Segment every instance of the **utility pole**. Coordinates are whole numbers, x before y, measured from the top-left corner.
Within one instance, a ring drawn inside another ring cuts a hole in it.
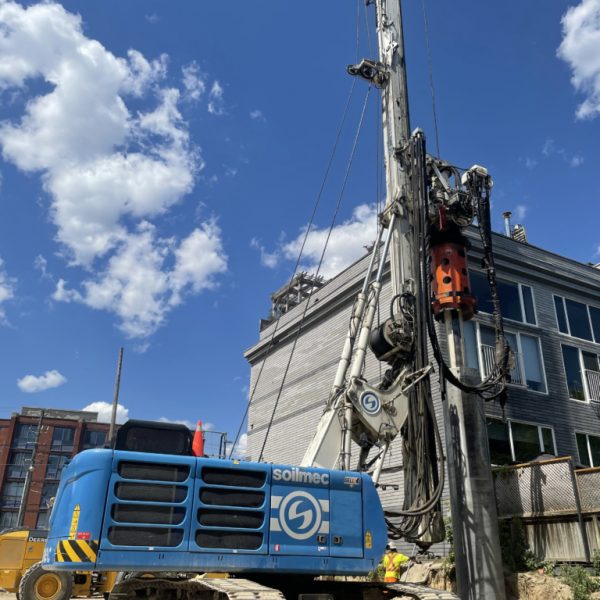
[[[34,445],[33,450],[32,448],[31,462],[27,470],[23,489],[21,497],[21,501],[17,517],[17,527],[22,527],[26,512],[26,508],[30,489],[31,487],[33,474],[35,466],[35,462],[39,440],[44,414],[44,410],[41,408],[37,427]]]
[[[488,444],[482,400],[449,384],[444,407],[444,423],[455,551],[458,592],[462,600],[477,600],[484,599],[505,600],[505,590],[499,540],[494,490],[487,450]],[[393,295],[400,294],[414,286],[418,279],[416,268],[420,260],[428,260],[425,256],[414,256],[419,250],[413,238],[413,224],[416,212],[415,199],[410,197],[409,175],[406,166],[402,164],[403,151],[410,137],[410,123],[401,7],[400,0],[376,0],[379,53],[379,65],[373,67],[373,81],[383,69],[387,76],[382,85],[383,136],[386,167],[386,211],[397,214],[391,249],[391,273]],[[448,344],[450,368],[459,379],[464,379],[463,357],[462,318],[458,311],[445,311],[444,324]]]
[[[114,439],[114,435],[116,422],[120,384],[122,363],[124,350],[122,346],[120,349],[118,360],[116,377],[114,394],[113,399],[111,419],[110,423],[108,439],[108,444],[112,447]]]

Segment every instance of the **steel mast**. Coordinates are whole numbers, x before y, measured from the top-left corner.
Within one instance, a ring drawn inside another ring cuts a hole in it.
[[[477,600],[485,598],[500,600],[506,598],[499,541],[494,490],[487,449],[488,443],[481,398],[449,385],[444,410],[445,432],[458,591],[462,600]],[[400,0],[375,0],[379,48],[379,64],[364,62],[362,76],[369,75],[367,67],[371,67],[370,79],[382,87],[383,135],[387,201],[385,211],[387,215],[396,214],[390,256],[393,295],[416,289],[418,274],[415,267],[419,260],[428,260],[425,256],[415,256],[419,249],[414,239],[415,198],[411,197],[408,172],[404,151],[410,139],[409,107],[401,6]],[[458,379],[464,379],[462,325],[463,318],[458,310],[444,312],[444,324],[449,353],[449,366]],[[420,339],[420,343],[427,344],[427,339]],[[425,317],[417,313],[417,318]]]

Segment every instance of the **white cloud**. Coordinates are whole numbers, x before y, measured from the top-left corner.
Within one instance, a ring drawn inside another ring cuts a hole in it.
[[[262,111],[258,109],[257,109],[250,111],[249,115],[251,119],[256,120],[262,121],[266,121],[266,119]]]
[[[538,163],[539,162],[535,159],[530,157],[526,157],[524,160],[525,165],[528,169],[532,169],[536,167]]]
[[[246,433],[240,435],[238,442],[235,447],[232,454],[232,458],[242,459],[247,458],[248,450],[248,437]],[[226,446],[226,456],[229,457],[229,456],[233,442],[227,442]]]
[[[156,24],[160,19],[160,18],[156,13],[150,13],[152,14],[147,14],[143,17],[151,24]]]
[[[377,233],[377,213],[376,206],[363,204],[355,208],[351,218],[334,228],[330,238],[321,268],[319,273],[326,278],[330,278],[334,276],[365,254],[365,246],[371,245],[375,240]],[[309,234],[304,248],[302,268],[310,272],[316,272],[329,230],[325,228],[311,230]],[[305,234],[305,229],[296,239],[283,246],[284,255],[287,259],[296,260],[300,250]]]
[[[82,296],[78,291],[66,288],[67,283],[64,279],[60,278],[57,283],[56,288],[51,297],[54,300],[58,302],[78,302],[82,301]]]
[[[201,71],[197,63],[194,60],[193,62],[183,66],[182,71],[183,78],[182,80],[185,90],[187,99],[195,102],[199,100],[205,92],[206,88],[205,76]]]
[[[224,105],[224,98],[223,100],[224,91],[221,85],[218,80],[215,80],[211,88],[209,95],[208,112],[211,114],[219,116],[225,114]]]
[[[204,223],[183,240],[163,239],[149,221],[164,214],[192,191],[196,174],[204,166],[198,150],[190,141],[188,129],[179,110],[180,93],[176,88],[161,87],[167,68],[166,55],[150,61],[136,50],[129,50],[125,59],[114,55],[96,41],[84,36],[80,17],[49,1],[25,8],[11,1],[0,2],[0,54],[0,89],[16,88],[25,92],[29,79],[43,78],[52,90],[29,99],[20,120],[6,121],[0,125],[0,144],[4,158],[26,172],[39,172],[51,200],[51,217],[57,229],[56,237],[71,265],[83,267],[89,275],[79,290],[66,288],[65,279],[60,279],[53,297],[56,301],[78,302],[115,313],[121,320],[120,328],[132,337],[146,337],[164,322],[167,312],[180,301],[185,288],[195,293],[214,287],[213,276],[226,270],[226,258],[221,247],[220,232],[213,222]],[[198,256],[193,265],[180,263],[180,255],[193,242],[203,238],[212,249],[208,257]],[[185,93],[200,94],[200,74],[191,64],[184,73]],[[132,113],[126,104],[133,97],[153,103],[153,108]],[[217,107],[222,104],[223,89],[215,82],[210,94]],[[167,266],[172,262],[178,263],[171,271]]]
[[[518,222],[522,222],[526,217],[528,211],[528,207],[525,205],[517,205],[514,210],[513,213],[514,219]]]
[[[576,90],[584,95],[585,99],[577,109],[576,116],[580,119],[593,118],[600,113],[600,0],[583,0],[578,4],[568,9],[562,18],[563,39],[557,51],[557,56],[569,64],[572,72],[571,83]]]
[[[220,231],[215,223],[206,223],[196,229],[177,246],[171,240],[157,239],[154,226],[145,220],[138,227],[136,232],[128,235],[118,250],[112,255],[105,269],[96,276],[83,282],[84,293],[66,289],[64,280],[60,280],[53,297],[57,300],[82,302],[91,308],[114,312],[120,319],[119,327],[129,338],[144,337],[152,334],[163,323],[167,313],[181,302],[187,292],[195,293],[215,287],[214,275],[226,270],[226,262],[220,240]],[[174,257],[174,265],[170,268],[164,265],[168,257]]]
[[[17,385],[21,391],[28,393],[34,393],[57,387],[64,385],[67,381],[66,377],[56,370],[51,370],[39,376],[27,375],[22,378],[17,380]]]
[[[563,148],[557,147],[553,139],[547,139],[542,147],[541,151],[544,158],[548,159],[554,155],[560,156],[565,163],[574,168],[581,166],[585,160],[580,154],[571,155]],[[534,166],[537,164],[534,160]],[[526,167],[528,165],[526,160]]]
[[[98,422],[110,423],[112,414],[112,404],[104,401],[96,401],[98,402],[93,402],[81,409],[84,411],[98,412]],[[120,424],[125,422],[129,417],[129,409],[119,403],[117,405],[116,422]]]
[[[180,424],[184,425],[189,429],[195,431],[196,425],[195,423],[189,420],[185,419],[170,419],[163,416],[158,419],[159,422],[168,423]]]
[[[166,423],[172,423],[185,425],[189,430],[195,431],[197,423],[193,421],[186,419],[171,419],[163,416],[158,419],[158,421]],[[202,427],[203,431],[210,431],[214,430],[214,424],[210,422],[203,422]]]
[[[544,143],[543,147],[542,148],[542,153],[545,157],[549,156],[555,152],[555,144],[553,140],[551,139],[547,139]]]
[[[269,253],[257,238],[252,238],[250,242],[250,247],[258,250],[260,254],[260,261],[262,266],[273,269],[278,265],[279,261],[279,254],[276,252]]]
[[[4,263],[0,257],[0,324],[6,324],[6,316],[3,304],[8,301],[14,298],[14,294],[16,286],[16,279],[9,277],[3,267]]]

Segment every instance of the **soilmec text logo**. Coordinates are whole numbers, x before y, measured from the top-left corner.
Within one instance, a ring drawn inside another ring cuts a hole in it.
[[[284,496],[272,496],[271,503],[272,512],[270,527],[272,532],[283,532],[293,539],[299,541],[308,539],[318,534],[329,534],[329,501],[324,499],[318,499],[307,491],[301,490],[296,490]]]
[[[327,486],[329,485],[329,473],[322,473],[306,471],[296,467],[285,469],[273,468],[273,480],[276,481],[300,483],[306,483]]]

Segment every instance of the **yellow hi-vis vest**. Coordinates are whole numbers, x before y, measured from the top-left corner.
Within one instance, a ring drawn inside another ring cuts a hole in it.
[[[384,556],[383,562],[385,570],[385,578],[394,578],[398,579],[400,575],[401,565],[409,560],[406,556],[400,553],[396,552],[392,552]]]

